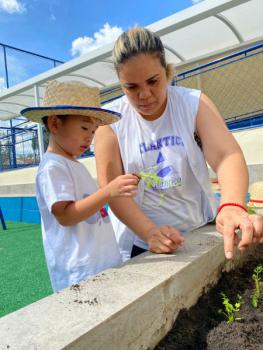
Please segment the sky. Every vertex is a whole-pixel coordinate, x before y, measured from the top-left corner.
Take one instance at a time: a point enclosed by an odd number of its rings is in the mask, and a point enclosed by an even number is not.
[[[63,61],[67,61],[115,40],[121,32],[135,25],[146,26],[202,1],[202,0],[109,0],[85,0],[0,0],[0,43],[12,46]],[[10,77],[9,86],[13,85],[39,73],[53,67],[53,63],[31,57],[11,50],[7,50],[7,60]],[[5,87],[5,80],[3,54],[0,45],[0,90]]]

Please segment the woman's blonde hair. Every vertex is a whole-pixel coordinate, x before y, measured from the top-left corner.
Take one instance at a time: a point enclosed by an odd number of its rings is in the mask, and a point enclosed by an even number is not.
[[[166,64],[165,52],[164,47],[161,40],[159,36],[145,28],[138,27],[134,27],[125,32],[121,34],[115,43],[112,54],[115,68],[118,74],[121,65],[131,58],[137,55],[142,54],[146,54],[153,55],[159,58],[161,64],[164,68],[166,72],[166,77],[169,82],[173,79],[174,73],[174,64]]]

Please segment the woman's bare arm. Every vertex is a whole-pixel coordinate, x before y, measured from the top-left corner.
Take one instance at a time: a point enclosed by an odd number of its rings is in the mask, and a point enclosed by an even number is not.
[[[201,140],[205,158],[212,168],[218,174],[218,179],[221,189],[221,203],[238,203],[244,206],[246,205],[246,195],[248,188],[248,171],[242,151],[233,136],[227,128],[223,119],[210,99],[206,95],[201,95],[200,104],[196,122],[197,132]],[[235,230],[240,228],[242,232],[242,238],[239,244],[239,248],[242,249],[251,243],[256,236],[261,236],[259,230],[254,222],[244,210],[238,207],[228,206],[222,209],[216,219],[217,227],[218,231],[222,233],[224,238],[225,254],[227,258],[232,258],[234,245],[236,237]]]
[[[202,142],[202,146],[205,157],[208,163],[217,174],[221,189],[221,194],[222,202],[236,202],[245,205],[245,200],[248,187],[248,171],[243,154],[238,144],[226,125],[223,119],[213,103],[206,95],[201,95],[200,104],[196,122],[197,132]]]
[[[111,199],[110,206],[115,215],[127,226],[149,244],[150,250],[157,252],[169,252],[175,250],[181,241],[178,237],[178,231],[172,228],[167,230],[167,229],[158,228],[142,211],[137,204],[132,198],[119,198]],[[95,151],[98,182],[101,187],[105,186],[114,178],[124,173],[119,147],[118,141],[116,136],[110,127],[106,126],[102,126],[96,131],[95,140]]]
[[[95,142],[95,147],[96,163],[98,183],[101,188],[102,188],[119,175],[124,174],[120,152],[117,138],[111,128],[107,126],[102,126],[96,131]],[[116,198],[111,200],[110,207],[118,218],[135,232],[146,239],[149,230],[156,226],[151,220],[147,218],[132,198]]]

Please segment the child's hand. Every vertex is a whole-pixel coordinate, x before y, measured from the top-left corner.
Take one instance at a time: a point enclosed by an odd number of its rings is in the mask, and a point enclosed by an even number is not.
[[[149,246],[149,250],[155,253],[172,253],[179,247],[183,245],[185,240],[180,231],[173,227],[168,225],[162,225],[159,227],[154,227],[148,231],[148,235],[146,239],[147,242]]]
[[[135,196],[139,181],[139,178],[135,175],[129,174],[125,174],[127,175],[123,175],[119,176],[109,183],[108,186],[110,194],[110,198],[122,196],[127,197],[131,197]]]

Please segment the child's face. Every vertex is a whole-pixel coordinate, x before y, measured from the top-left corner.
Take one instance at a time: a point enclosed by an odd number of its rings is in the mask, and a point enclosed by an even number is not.
[[[53,141],[57,151],[65,152],[67,156],[74,158],[79,156],[88,149],[93,139],[96,130],[101,123],[100,120],[91,117],[70,115],[63,120],[57,118],[53,125],[51,122],[51,127],[50,132],[51,132]]]

